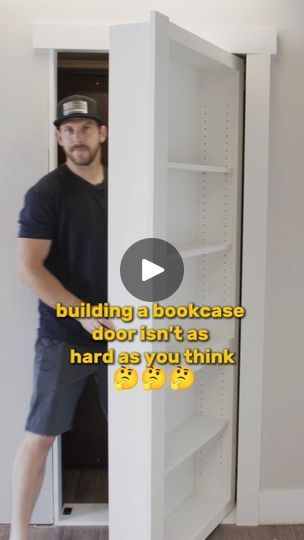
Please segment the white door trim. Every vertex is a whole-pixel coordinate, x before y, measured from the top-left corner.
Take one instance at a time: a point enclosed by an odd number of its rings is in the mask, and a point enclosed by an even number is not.
[[[38,22],[33,24],[33,48],[49,50],[52,49],[64,51],[65,50],[107,51],[109,48],[109,33],[110,25],[94,23],[87,24],[65,23],[46,23]],[[204,39],[234,54],[256,54],[263,53],[276,54],[277,50],[277,33],[274,28],[256,27],[208,27],[200,25],[187,25],[186,29]]]
[[[267,239],[268,156],[269,137],[270,65],[270,54],[247,55],[245,122],[245,141],[243,228],[242,285],[242,304],[246,309],[246,315],[241,324],[240,353],[239,425],[238,432],[238,461],[237,506],[237,525],[258,525],[259,521],[260,470],[261,454],[262,408],[264,349],[264,330]]]
[[[192,27],[196,34],[234,53],[247,55],[246,80],[246,104],[245,111],[246,119],[244,135],[245,141],[243,239],[242,302],[248,313],[241,323],[240,352],[240,394],[238,448],[238,474],[236,520],[238,525],[255,525],[259,523],[259,505],[260,481],[262,402],[263,380],[266,261],[268,169],[270,71],[270,55],[276,53],[276,30],[264,28],[237,29]],[[55,84],[56,51],[85,51],[106,52],[109,48],[109,25],[63,23],[65,24],[43,23],[35,23],[33,31],[33,45],[35,49],[49,51],[49,88],[50,96],[49,125],[52,125],[56,97],[54,92]],[[55,148],[54,133],[50,128],[49,149],[49,165],[54,164]],[[54,457],[58,459],[58,448],[55,446]]]
[[[109,49],[109,35],[110,25],[93,24],[57,23],[34,23],[33,28],[33,49],[47,50],[74,51],[84,51],[107,52]]]

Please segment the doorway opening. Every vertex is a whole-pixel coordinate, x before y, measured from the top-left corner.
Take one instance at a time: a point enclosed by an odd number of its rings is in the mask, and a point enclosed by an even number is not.
[[[96,380],[93,375],[89,375],[75,412],[73,429],[61,435],[61,441],[58,464],[61,469],[61,515],[64,521],[95,520],[99,522],[107,520],[108,506],[108,425],[100,404]],[[83,53],[59,52],[57,56],[57,95],[58,101],[70,95],[79,94],[93,98],[98,102],[105,125],[108,125],[108,97],[109,55],[105,53]],[[108,167],[108,141],[102,144],[102,162],[104,166]],[[58,166],[66,160],[62,148],[58,146],[57,155]]]

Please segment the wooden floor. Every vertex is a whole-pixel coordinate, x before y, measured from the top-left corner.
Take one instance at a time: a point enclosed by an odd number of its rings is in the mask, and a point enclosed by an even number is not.
[[[304,525],[285,525],[279,526],[273,525],[269,526],[249,527],[237,527],[233,525],[220,525],[208,538],[208,540],[304,540]],[[108,540],[108,529],[103,527],[66,527],[30,526],[30,540],[84,540]],[[3,524],[0,528],[0,540],[8,540],[9,534],[9,526]]]
[[[66,470],[63,475],[63,500],[70,503],[75,502],[81,503],[90,502],[100,503],[108,501],[108,475],[107,470],[100,469],[86,470],[87,469],[77,470]],[[239,527],[232,525],[220,525],[215,530],[208,538],[208,540],[304,540],[304,525],[297,525],[246,527]],[[39,526],[30,526],[30,540],[109,540],[108,527],[61,527]],[[9,525],[0,525],[0,540],[8,540],[9,534]]]

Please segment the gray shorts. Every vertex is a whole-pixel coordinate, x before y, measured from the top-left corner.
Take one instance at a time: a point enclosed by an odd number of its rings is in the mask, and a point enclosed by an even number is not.
[[[25,426],[25,430],[38,434],[51,436],[58,435],[73,428],[73,419],[76,407],[88,376],[93,374],[97,383],[102,410],[107,418],[107,402],[108,398],[107,377],[107,365],[102,362],[95,364],[70,364],[70,349],[74,348],[77,352],[90,352],[97,351],[104,352],[108,349],[106,341],[91,345],[75,345],[49,338],[38,338],[35,344],[35,354],[33,374],[33,390],[30,405],[30,409]]]

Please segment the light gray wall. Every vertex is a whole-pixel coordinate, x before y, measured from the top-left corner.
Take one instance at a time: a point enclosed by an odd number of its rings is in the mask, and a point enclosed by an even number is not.
[[[72,0],[51,0],[23,2],[15,0],[1,0],[0,55],[2,82],[0,87],[1,127],[1,187],[2,279],[1,283],[2,315],[1,333],[2,375],[0,379],[0,429],[2,442],[0,463],[1,493],[10,491],[10,469],[16,449],[23,436],[23,426],[30,395],[32,371],[33,344],[37,322],[35,310],[36,302],[34,295],[21,284],[16,273],[15,252],[16,221],[25,190],[47,171],[47,86],[48,68],[46,55],[34,53],[32,46],[32,24],[37,21],[118,23],[125,21],[146,20],[152,8],[169,16],[172,21],[185,27],[200,23],[207,26],[263,26],[277,28],[279,37],[278,56],[272,59],[271,74],[270,174],[269,191],[266,324],[261,489],[304,489],[304,472],[303,389],[304,371],[302,355],[302,321],[304,258],[302,234],[304,227],[303,199],[304,195],[303,169],[304,63],[304,3],[300,0],[170,0],[156,1],[130,0],[124,1],[88,0],[84,2]]]
[[[303,335],[303,321],[304,290],[303,283],[304,259],[303,239],[304,219],[303,207],[304,187],[303,179],[304,103],[304,4],[299,1],[285,2],[281,0],[273,18],[279,32],[279,42],[278,55],[272,60],[271,83],[270,157],[268,229],[266,322],[263,417],[262,464],[261,476],[263,489],[304,489],[303,451],[304,447],[304,405],[303,380],[304,372],[302,339]]]
[[[17,217],[22,204],[25,190],[47,169],[47,82],[46,57],[35,56],[31,49],[30,26],[20,12],[8,16],[8,11],[2,19],[0,57],[1,73],[0,102],[2,102],[1,121],[1,142],[0,146],[1,166],[0,180],[1,184],[1,274],[0,292],[1,300],[1,364],[0,387],[0,431],[1,435],[0,454],[0,505],[1,515],[7,515],[8,499],[6,493],[10,491],[10,480],[12,463],[16,449],[23,436],[23,426],[29,403],[31,388],[33,353],[33,343],[37,324],[36,309],[36,299],[32,293],[23,286],[18,278],[15,261]]]

